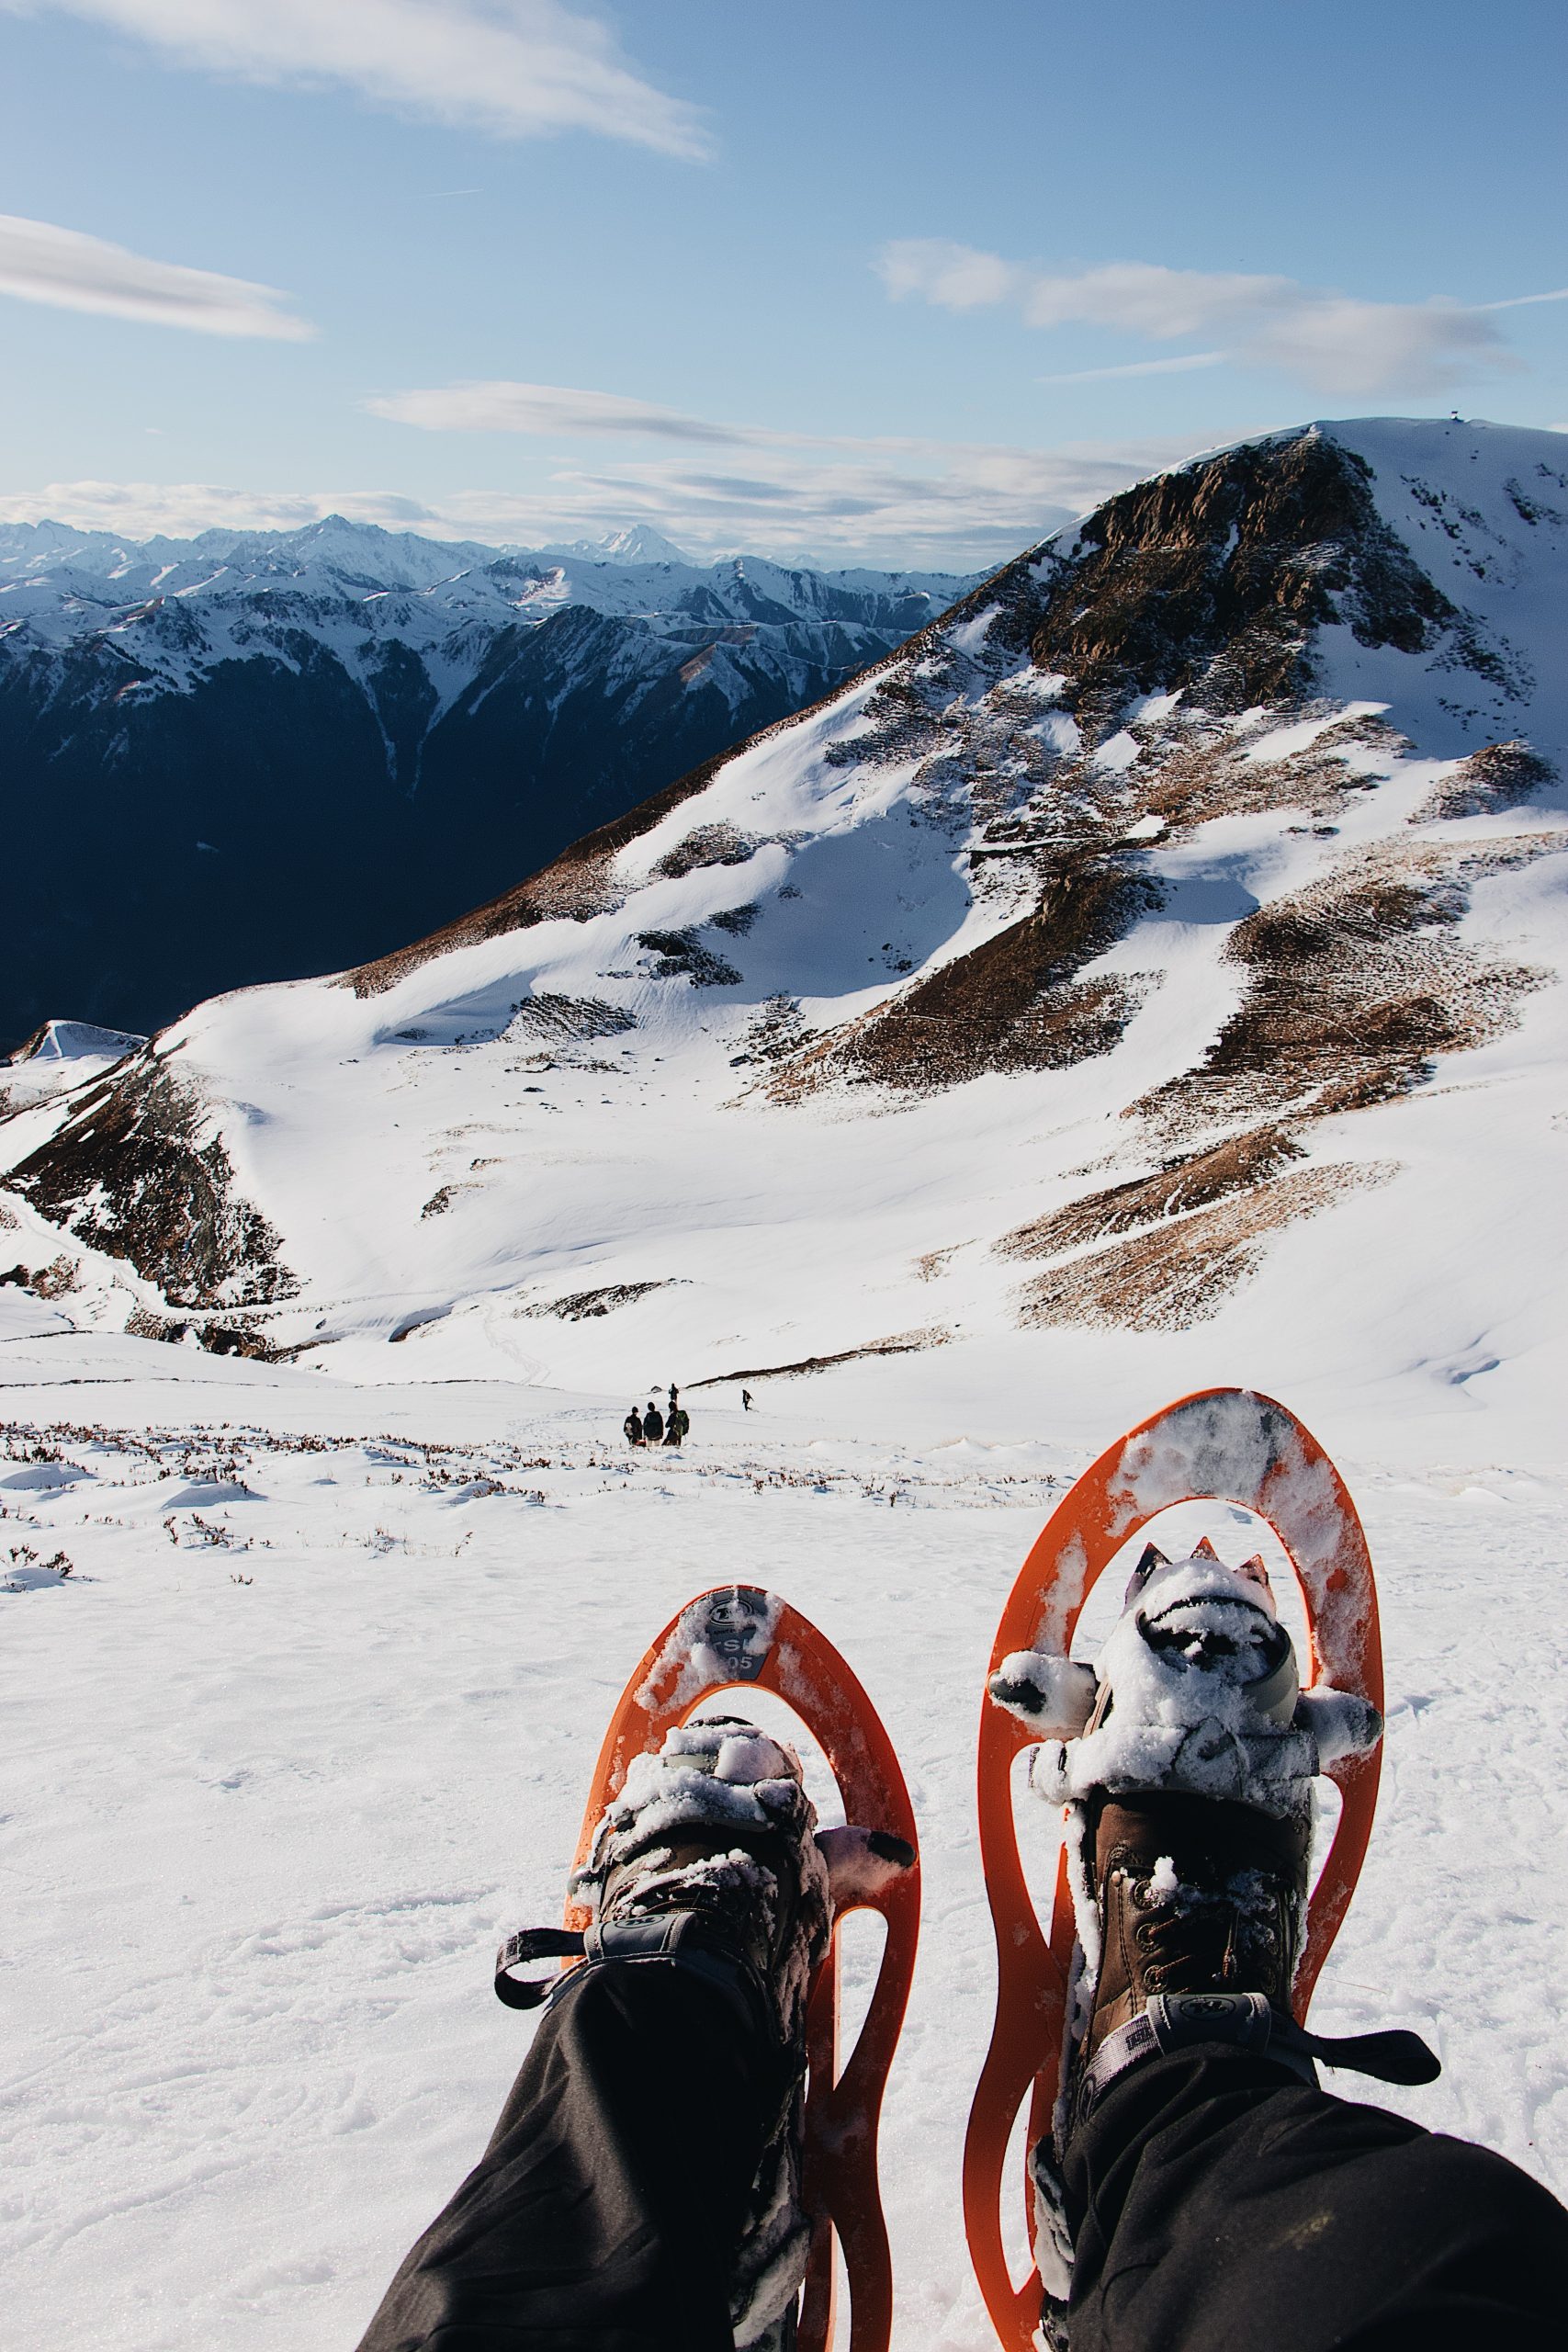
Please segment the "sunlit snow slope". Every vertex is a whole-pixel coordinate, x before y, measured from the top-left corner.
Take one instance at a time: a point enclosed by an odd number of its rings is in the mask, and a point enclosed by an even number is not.
[[[0,1124],[13,1248],[77,1319],[299,1358],[363,1380],[490,1374],[599,1391],[813,1377],[897,1418],[933,1396],[1037,1425],[1045,1398],[1136,1364],[1139,1399],[1212,1376],[1413,1414],[1486,1413],[1543,1430],[1562,1353],[1563,1057],[1568,447],[1560,436],[1477,424],[1386,421],[1320,425],[1229,450],[1127,492],[1009,567],[846,693],[712,763],[436,938],[340,978],[249,990],[203,1004],[106,1080]]]

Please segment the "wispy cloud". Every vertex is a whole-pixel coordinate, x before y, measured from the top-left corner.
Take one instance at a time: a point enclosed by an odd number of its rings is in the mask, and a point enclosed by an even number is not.
[[[1049,374],[1034,379],[1041,384],[1059,384],[1186,372],[1223,364],[1225,355],[1218,350]]]
[[[310,324],[278,307],[288,299],[273,288],[231,277],[154,260],[91,235],[47,222],[0,214],[0,293],[37,303],[225,336],[300,340],[314,334]]]
[[[521,504],[527,514],[551,516],[550,530],[565,536],[644,520],[693,548],[791,553],[802,547],[886,563],[908,561],[966,569],[999,560],[1161,464],[1188,453],[1185,444],[1071,445],[1046,449],[903,436],[808,434],[769,425],[728,422],[598,390],[502,380],[462,382],[376,396],[364,405],[379,417],[432,431],[519,434],[560,442],[675,445],[682,455],[628,457],[604,467],[556,462],[544,492]],[[703,449],[744,459],[726,465],[697,458]],[[541,526],[525,527],[537,544]]]
[[[1477,306],[1481,311],[1493,311],[1523,308],[1568,300],[1568,288],[1512,298],[1506,298]]]
[[[99,22],[152,45],[178,62],[262,83],[338,85],[405,113],[515,138],[581,129],[682,157],[701,156],[708,145],[696,110],[659,90],[623,58],[609,28],[554,0],[0,0],[16,14],[54,10]]]
[[[533,435],[646,437],[709,443],[749,442],[770,437],[764,433],[709,423],[683,413],[614,394],[510,380],[469,380],[444,387],[417,389],[370,398],[364,404],[372,414],[434,431],[511,432]]]
[[[431,431],[502,432],[558,439],[643,439],[758,451],[810,450],[948,463],[957,458],[975,464],[1040,462],[1041,451],[989,443],[961,443],[917,436],[821,435],[773,426],[721,421],[616,394],[511,380],[465,380],[448,386],[415,389],[367,398],[362,405],[373,414]],[[1146,363],[1158,368],[1185,367],[1201,363],[1185,359]]]
[[[597,537],[610,529],[645,521],[700,556],[742,550],[791,560],[969,571],[998,562],[1137,478],[1188,453],[1183,445],[1150,443],[1030,451],[967,445],[914,444],[924,462],[852,456],[832,463],[758,447],[741,467],[702,462],[695,451],[586,469],[553,466],[532,492],[465,489],[425,500],[391,491],[265,492],[208,484],[68,481],[0,498],[0,521],[58,521],[137,537],[191,535],[209,526],[291,529],[331,513],[433,536],[530,547]]]
[[[908,239],[886,246],[877,266],[894,299],[915,297],[957,313],[1009,305],[1029,324],[1043,330],[1078,324],[1115,329],[1159,341],[1199,335],[1223,339],[1223,358],[1280,371],[1315,388],[1337,393],[1436,392],[1483,367],[1517,366],[1488,312],[1517,304],[1468,306],[1438,297],[1414,303],[1371,303],[1272,275],[1199,272],[1144,263],[1116,263],[1068,273],[1045,271],[947,241]],[[1191,364],[1212,364],[1207,353]]]

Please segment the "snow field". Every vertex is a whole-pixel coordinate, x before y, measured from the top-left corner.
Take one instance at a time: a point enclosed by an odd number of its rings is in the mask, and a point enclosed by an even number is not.
[[[481,2149],[530,2030],[490,1995],[491,1950],[507,1927],[556,1918],[597,1739],[627,1671],[678,1605],[709,1583],[761,1580],[814,1617],[862,1676],[900,1749],[922,1832],[927,1905],[912,2007],[888,2093],[883,2172],[897,2268],[899,2352],[981,2352],[990,2340],[964,2253],[957,2192],[963,2126],[989,2028],[994,1971],[973,1826],[973,1752],[982,1674],[1000,1603],[1040,1523],[1091,1446],[830,1439],[807,1394],[750,1420],[705,1409],[684,1457],[629,1457],[616,1442],[621,1408],[500,1385],[368,1391],[204,1359],[199,1390],[133,1376],[176,1351],[118,1340],[119,1365],[58,1329],[14,1364],[0,1490],[1,1618],[9,1668],[5,1794],[7,2182],[0,2192],[0,2244],[17,2340],[49,2352],[87,2340],[130,2352],[275,2352],[354,2343],[399,2258]],[[1370,1861],[1313,2013],[1324,2031],[1408,2023],[1435,2041],[1447,2071],[1429,2090],[1376,2093],[1434,2125],[1484,2139],[1560,2189],[1568,2187],[1568,2062],[1547,2040],[1568,1916],[1560,1726],[1568,1702],[1568,1647],[1556,1602],[1566,1479],[1493,1467],[1414,1474],[1345,1462],[1378,1564],[1391,1692],[1385,1786]],[[1050,1815],[1028,1802],[1021,1816],[1039,1877],[1049,1875]],[[1227,1558],[1254,1544],[1222,1509],[1207,1523]],[[874,1962],[870,1933],[852,1941],[852,1995]],[[1090,1615],[1102,1631],[1120,1584],[1109,1571]],[[63,1549],[74,1570],[63,1584],[41,1564]]]

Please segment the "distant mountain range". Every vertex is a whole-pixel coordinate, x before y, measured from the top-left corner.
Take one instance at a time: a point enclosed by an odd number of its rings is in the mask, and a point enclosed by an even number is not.
[[[215,991],[343,967],[435,926],[748,734],[811,705],[906,639],[970,584],[952,575],[812,571],[744,556],[701,566],[648,529],[622,531],[602,543],[524,551],[424,539],[331,517],[301,530],[132,541],[51,523],[0,526],[0,808],[14,888],[0,979],[0,1044],[16,1042],[55,1015],[147,1031]]]

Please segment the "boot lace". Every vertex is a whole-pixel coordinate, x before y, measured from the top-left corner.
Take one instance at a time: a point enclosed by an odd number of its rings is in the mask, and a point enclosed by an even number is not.
[[[1143,1986],[1149,1993],[1198,1991],[1219,1987],[1281,1995],[1286,1956],[1285,1923],[1289,1917],[1289,1892],[1280,1880],[1253,1869],[1214,1887],[1176,1883],[1158,1872],[1132,1880],[1129,1886],[1130,1905],[1137,1918],[1133,1933]]]

